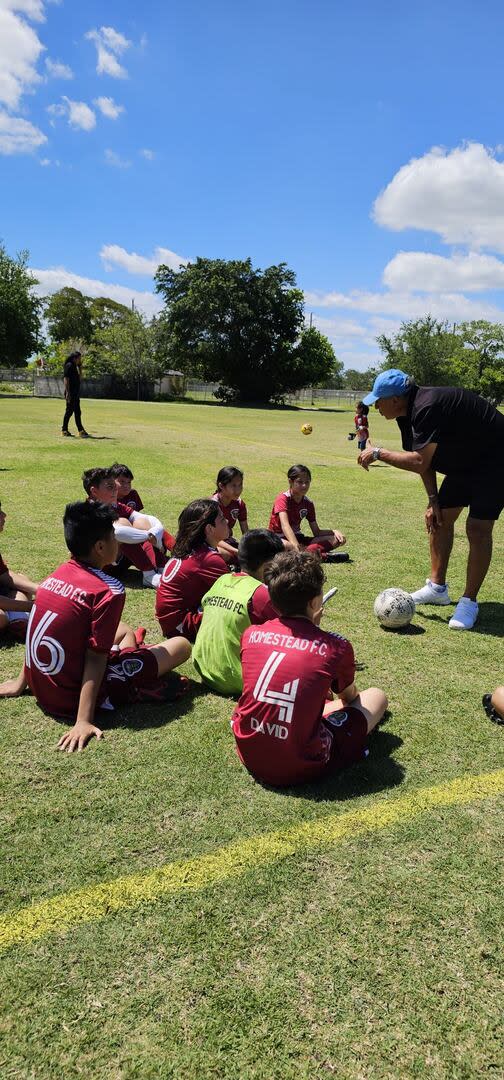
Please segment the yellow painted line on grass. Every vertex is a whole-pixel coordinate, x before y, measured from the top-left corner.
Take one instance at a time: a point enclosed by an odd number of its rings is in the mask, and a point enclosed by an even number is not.
[[[156,869],[121,877],[109,882],[84,887],[0,916],[0,950],[38,940],[50,934],[66,931],[75,926],[100,920],[113,913],[130,910],[153,903],[162,897],[197,890],[244,874],[307,850],[313,851],[408,821],[436,808],[472,803],[504,793],[504,769],[490,773],[464,776],[447,783],[414,791],[401,797],[392,797],[365,808],[330,815],[279,831],[251,837],[210,853],[183,861],[168,863]]]

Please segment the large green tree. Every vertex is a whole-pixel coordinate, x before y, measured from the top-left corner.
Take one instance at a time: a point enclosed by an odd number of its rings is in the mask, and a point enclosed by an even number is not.
[[[504,399],[504,325],[495,324],[482,320],[461,323],[457,328],[460,339],[460,348],[453,360],[453,370],[456,380],[461,385],[490,399],[494,404],[499,405]]]
[[[90,343],[92,335],[91,302],[89,297],[85,296],[77,289],[70,287],[65,287],[55,293],[46,302],[46,316],[51,340],[58,344],[67,342],[71,348],[81,348]]]
[[[383,334],[376,339],[384,357],[382,368],[399,368],[411,375],[419,385],[453,385],[457,380],[451,362],[460,349],[460,340],[455,328],[450,328],[449,324],[428,315],[421,319],[403,322],[399,331],[392,338]]]
[[[26,251],[21,252],[14,258],[9,256],[4,246],[0,243],[0,365],[11,367],[21,367],[38,347],[41,333],[41,315],[43,303],[34,293],[34,287],[39,283],[27,269],[28,255]]]
[[[164,297],[166,308],[163,314],[164,349],[174,367],[221,384],[219,396],[249,402],[279,401],[286,394],[329,377],[335,361],[331,346],[316,329],[304,330],[303,294],[296,286],[294,273],[284,264],[269,267],[263,271],[253,268],[251,261],[198,259],[177,271],[161,264],[155,275],[156,289]]]
[[[157,357],[153,332],[148,320],[139,312],[126,309],[125,314],[111,321],[109,325],[102,330],[100,335],[101,347],[106,357],[107,370],[138,398],[144,397],[147,384],[159,377],[162,368]]]

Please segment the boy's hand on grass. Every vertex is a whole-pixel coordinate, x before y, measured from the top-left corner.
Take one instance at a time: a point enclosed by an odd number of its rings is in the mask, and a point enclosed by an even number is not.
[[[340,532],[336,530],[335,529],[333,534],[336,542],[337,542],[338,546],[343,546],[346,542],[346,536]]]
[[[90,739],[94,736],[98,739],[103,738],[103,731],[96,726],[85,721],[78,721],[71,730],[64,735],[58,742],[57,749],[69,752],[80,751],[84,749]]]

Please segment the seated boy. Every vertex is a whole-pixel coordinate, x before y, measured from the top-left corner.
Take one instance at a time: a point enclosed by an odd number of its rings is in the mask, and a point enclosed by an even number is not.
[[[157,588],[160,580],[160,573],[166,562],[166,557],[161,550],[163,526],[157,519],[148,515],[138,513],[117,500],[116,483],[110,468],[95,468],[84,471],[82,478],[84,489],[90,500],[117,507],[117,519],[114,525],[114,530],[119,543],[119,557],[116,572],[131,565],[142,571],[143,584],[147,587]]]
[[[203,617],[193,649],[192,657],[195,668],[209,687],[219,693],[231,695],[240,694],[242,690],[242,676],[240,658],[240,642],[243,632],[252,624],[259,624],[276,617],[276,612],[272,606],[267,586],[263,584],[265,571],[276,554],[283,551],[283,543],[280,537],[265,529],[254,529],[243,535],[239,543],[238,552],[241,572],[221,575],[202,599]]]
[[[115,462],[111,467],[110,471],[115,481],[116,487],[116,493],[118,502],[139,513],[144,509],[144,505],[138,491],[132,487],[132,482],[134,478],[132,471],[127,465]],[[162,542],[164,552],[171,551],[175,543],[175,539],[168,531],[163,529],[162,534]]]
[[[20,641],[25,641],[28,614],[31,609],[38,584],[28,579],[26,575],[10,571],[0,555],[0,633],[9,630],[13,637]],[[4,528],[7,514],[0,507],[0,533]]]
[[[276,619],[244,631],[241,650],[244,689],[231,720],[240,758],[247,769],[258,781],[277,786],[286,786],[308,782],[358,761],[366,755],[367,737],[383,716],[388,703],[384,693],[374,688],[358,693],[354,680],[355,666],[352,645],[341,636],[320,629],[324,575],[319,558],[313,553],[287,550],[275,558],[265,575],[274,607],[280,614]],[[334,700],[326,700],[331,690],[336,696]]]
[[[117,556],[118,545],[113,528],[116,512],[112,507],[92,502],[78,502],[67,505],[63,521],[65,540],[72,557],[39,585],[27,629],[25,665],[19,676],[0,685],[0,697],[16,697],[29,687],[43,710],[51,716],[69,721],[74,726],[59,740],[58,748],[70,752],[83,749],[92,735],[100,739],[103,733],[95,723],[95,710],[131,702],[160,702],[173,699],[182,689],[182,681],[167,678],[168,673],[188,659],[191,646],[181,637],[150,647],[136,645],[134,631],[120,622],[125,600],[125,589],[118,580],[104,572],[104,567],[114,562]]]

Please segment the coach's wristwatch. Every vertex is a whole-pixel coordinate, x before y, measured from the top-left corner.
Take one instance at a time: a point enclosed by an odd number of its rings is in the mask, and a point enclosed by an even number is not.
[[[374,448],[372,453],[372,457],[373,461],[376,461],[380,459],[380,456],[381,448]]]

